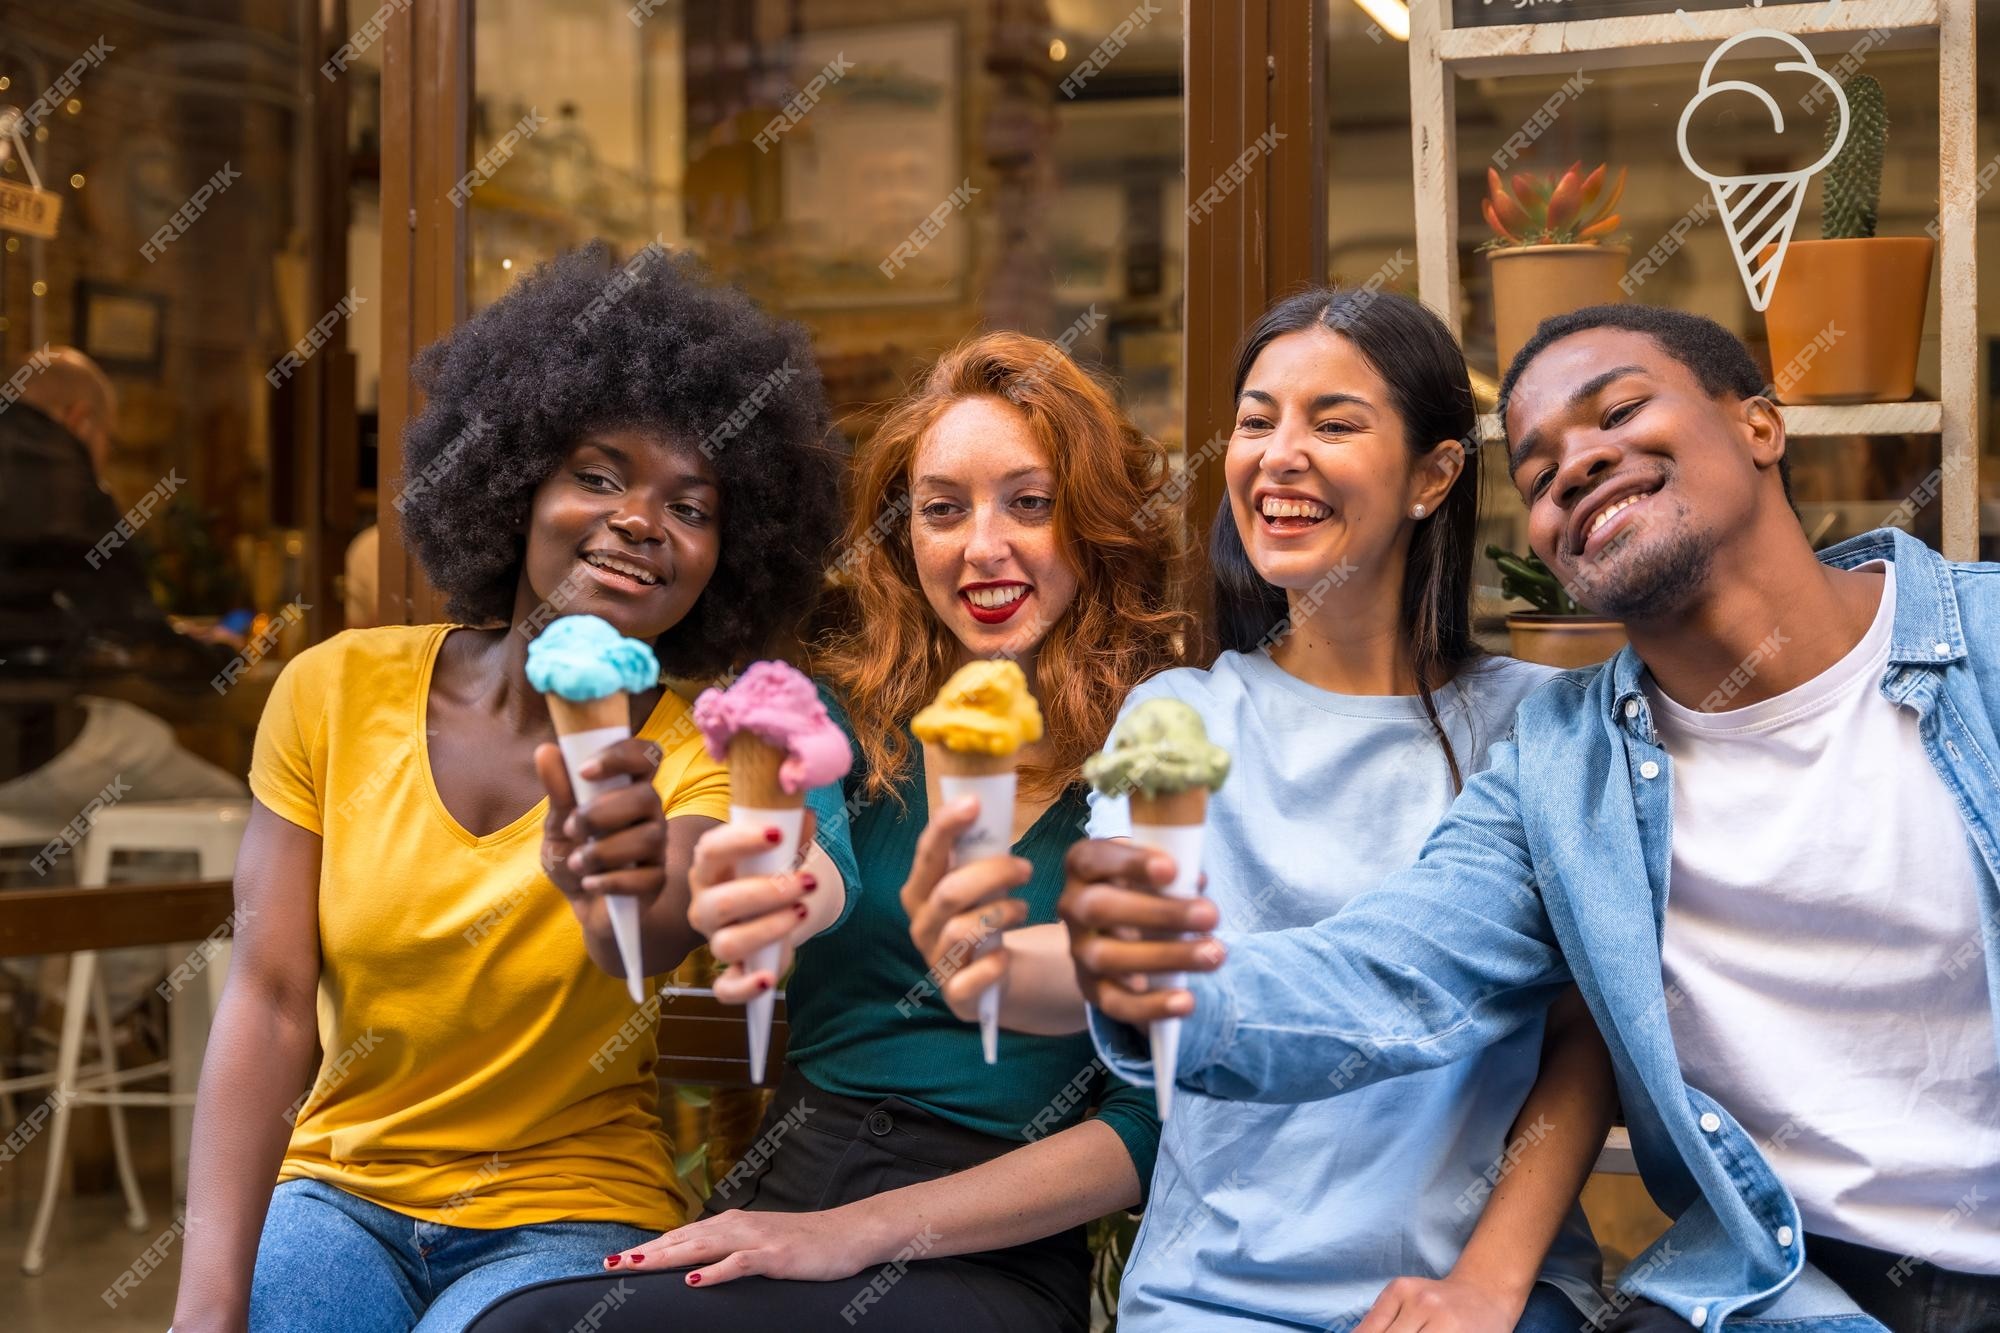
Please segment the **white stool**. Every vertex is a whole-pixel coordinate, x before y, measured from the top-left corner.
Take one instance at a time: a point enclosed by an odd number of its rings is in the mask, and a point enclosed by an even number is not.
[[[122,1112],[124,1106],[166,1106],[176,1108],[176,1129],[193,1104],[199,1057],[192,1072],[181,1057],[124,1070],[115,1067],[108,1000],[94,950],[72,954],[54,1090],[49,1152],[43,1191],[22,1263],[23,1272],[38,1276],[45,1266],[47,1241],[66,1163],[70,1112],[74,1105],[104,1105],[110,1112],[114,1152],[128,1208],[127,1224],[137,1231],[147,1227],[147,1212],[132,1164]],[[103,887],[118,852],[193,852],[202,880],[230,880],[250,809],[249,801],[188,800],[121,804],[99,811],[78,853],[80,886]],[[219,1000],[227,962],[226,945],[209,958],[202,974],[203,1023],[187,1035],[196,1045]],[[85,1011],[94,1011],[105,1066],[87,1075],[80,1068]],[[165,1092],[128,1091],[124,1084],[170,1074],[176,1089]],[[183,1004],[172,1011],[173,1056],[185,1055]],[[176,1132],[176,1152],[186,1139]]]
[[[37,856],[61,835],[63,826],[55,821],[26,818],[12,812],[0,812],[0,860],[11,861],[17,856],[24,863]],[[6,1126],[10,1133],[16,1128],[18,1108],[13,1094],[17,1092],[38,1092],[55,1087],[56,1074],[51,1071],[0,1079],[0,1126]],[[47,1104],[46,1099],[35,1108]],[[87,1066],[94,1071],[98,1066]]]

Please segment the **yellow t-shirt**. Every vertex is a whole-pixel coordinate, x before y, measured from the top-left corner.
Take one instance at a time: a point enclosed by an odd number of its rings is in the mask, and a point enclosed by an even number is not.
[[[449,625],[350,630],[301,654],[284,669],[259,724],[250,779],[253,794],[277,815],[323,838],[318,913],[322,962],[317,1006],[322,1067],[301,1106],[279,1179],[314,1178],[422,1221],[485,1229],[567,1220],[614,1221],[663,1230],[684,1222],[690,1202],[681,1191],[656,1111],[656,1009],[632,1005],[622,984],[591,963],[571,908],[539,868],[544,801],[498,832],[476,839],[448,813],[433,783],[425,733],[430,675]],[[667,690],[640,733],[664,749],[656,781],[668,816],[728,817],[727,770],[707,755],[683,698]]]

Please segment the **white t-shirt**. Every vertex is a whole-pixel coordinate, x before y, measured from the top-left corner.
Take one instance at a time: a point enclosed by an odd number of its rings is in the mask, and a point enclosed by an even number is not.
[[[1668,700],[1647,677],[1645,684],[1673,770],[1673,845],[1662,959],[1670,1020],[1685,1080],[1722,1104],[1754,1138],[1797,1201],[1807,1231],[1970,1272],[2000,1274],[2000,1233],[1981,1205],[2000,1196],[2000,1071],[1981,938],[1976,854],[1950,794],[1922,747],[1916,715],[1882,697],[1895,605],[1894,567],[1879,562],[1861,568],[1885,573],[1879,608],[1863,640],[1825,673],[1777,697],[1727,712],[1696,712]]]

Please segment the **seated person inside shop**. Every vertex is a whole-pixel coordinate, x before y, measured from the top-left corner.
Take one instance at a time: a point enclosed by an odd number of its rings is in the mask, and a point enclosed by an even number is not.
[[[190,694],[207,694],[207,682],[230,653],[179,635],[151,597],[139,537],[111,544],[123,515],[101,480],[111,456],[118,400],[111,380],[93,360],[75,348],[45,348],[11,367],[4,382],[20,396],[0,408],[0,814],[61,828],[115,780],[120,800],[236,798],[247,795],[243,782],[179,746],[166,722],[130,703],[90,693],[91,684],[112,674],[141,673],[156,681],[186,680]]]

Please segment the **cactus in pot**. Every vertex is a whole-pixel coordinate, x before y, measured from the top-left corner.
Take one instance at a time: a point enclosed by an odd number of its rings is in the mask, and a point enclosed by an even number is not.
[[[1822,237],[1827,240],[1873,238],[1876,234],[1887,128],[1886,102],[1882,87],[1874,77],[1862,75],[1843,85],[1849,112],[1848,135],[1838,154],[1824,171]],[[1828,121],[1829,142],[1839,132],[1838,118]]]
[[[1907,402],[1916,391],[1919,353],[1935,255],[1934,235],[1878,236],[1887,124],[1884,90],[1875,78],[1860,75],[1843,84],[1848,113],[1846,137],[1822,174],[1821,240],[1794,240],[1785,252],[1764,316],[1774,375],[1787,404]],[[1838,117],[1828,116],[1828,144],[1839,132]]]

